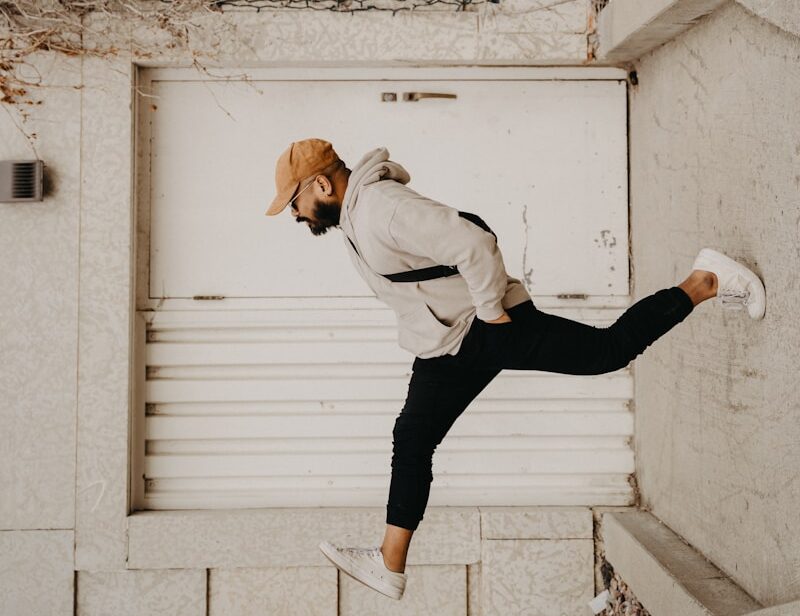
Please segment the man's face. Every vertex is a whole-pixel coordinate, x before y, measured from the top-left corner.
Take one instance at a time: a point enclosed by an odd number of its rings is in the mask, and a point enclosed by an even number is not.
[[[321,235],[327,232],[330,227],[338,226],[340,221],[341,202],[333,191],[332,184],[323,176],[318,176],[313,180],[313,184],[296,197],[290,206],[292,214],[297,223],[307,223],[312,235]]]

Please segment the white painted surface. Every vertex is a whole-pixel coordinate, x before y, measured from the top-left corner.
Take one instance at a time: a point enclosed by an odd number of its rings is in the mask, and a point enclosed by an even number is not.
[[[384,80],[343,80],[321,73],[318,78],[271,80],[268,72],[254,75],[251,81],[172,80],[178,69],[167,72],[149,71],[153,97],[143,120],[151,131],[150,188],[150,298],[172,298],[219,294],[227,298],[365,296],[373,295],[352,267],[337,229],[313,239],[305,226],[290,223],[288,212],[281,218],[265,218],[262,213],[274,195],[274,162],[289,143],[312,135],[328,139],[350,167],[367,149],[386,144],[392,159],[408,168],[414,190],[449,205],[481,215],[497,234],[509,274],[526,280],[532,294],[584,293],[594,295],[628,295],[625,83],[619,80],[593,81],[532,79],[502,79],[502,70],[489,79],[428,79],[390,79],[394,72],[383,70]],[[458,98],[402,101],[403,91],[443,92]],[[398,102],[382,102],[383,92],[395,92]]]

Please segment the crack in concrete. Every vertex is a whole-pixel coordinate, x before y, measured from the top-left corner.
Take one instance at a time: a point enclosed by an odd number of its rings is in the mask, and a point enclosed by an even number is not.
[[[524,229],[524,243],[522,259],[522,267],[523,281],[529,293],[532,285],[531,278],[533,268],[526,269],[529,236],[528,232],[529,228],[527,221],[527,213],[528,205],[523,203],[522,214]]]

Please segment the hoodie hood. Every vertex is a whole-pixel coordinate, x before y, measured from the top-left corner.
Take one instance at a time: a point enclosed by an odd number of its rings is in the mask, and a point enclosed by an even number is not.
[[[348,185],[342,202],[341,221],[343,225],[346,221],[349,229],[349,221],[350,215],[357,205],[358,197],[361,187],[381,180],[392,179],[406,185],[410,180],[410,176],[407,170],[401,165],[389,159],[389,150],[385,147],[378,147],[367,152],[354,166],[348,180]]]

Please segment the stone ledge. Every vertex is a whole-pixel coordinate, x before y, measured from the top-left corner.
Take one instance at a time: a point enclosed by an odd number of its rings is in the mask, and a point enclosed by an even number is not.
[[[318,548],[319,541],[326,540],[335,544],[359,547],[376,546],[382,543],[386,513],[384,507],[314,507],[219,510],[179,510],[134,512],[128,518],[128,569],[327,566],[329,562]],[[430,564],[471,564],[481,561],[480,513],[477,507],[429,507],[413,538],[414,548],[409,554],[407,565]]]
[[[676,614],[683,616],[733,616],[749,614],[762,607],[728,577],[653,515],[642,510],[626,513],[607,513],[603,515],[601,532],[604,543],[606,558],[652,616],[670,616]]]
[[[710,13],[727,0],[611,0],[598,16],[598,59],[617,62],[630,62],[675,37],[692,26],[700,18]]]
[[[481,536],[482,540],[531,539],[544,539],[548,540],[567,539],[593,539],[593,519],[591,509],[587,506],[549,506],[543,505],[530,507],[518,506],[479,506],[481,527]]]
[[[385,524],[385,507],[298,507],[292,508],[145,511],[135,512],[128,517],[128,569],[327,566],[329,562],[318,549],[319,541],[326,540],[342,545],[365,547],[382,543]],[[415,534],[407,565],[469,565],[481,562],[482,540],[525,539],[593,539],[593,514],[589,506],[480,506],[468,507],[440,506],[429,507]]]

